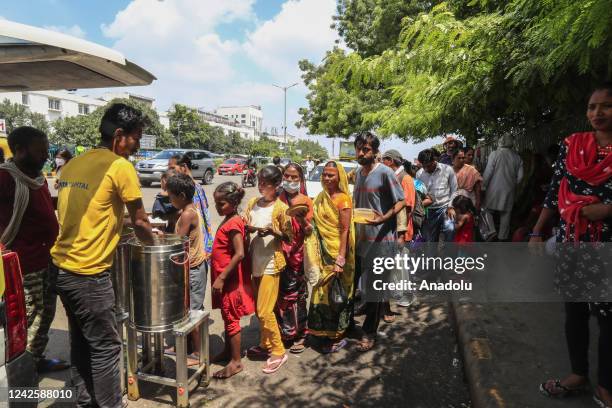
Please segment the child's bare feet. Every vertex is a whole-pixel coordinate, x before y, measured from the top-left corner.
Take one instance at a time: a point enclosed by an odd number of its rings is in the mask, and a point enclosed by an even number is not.
[[[217,379],[227,379],[243,370],[243,366],[240,361],[234,361],[232,360],[222,369],[214,373],[213,377]]]

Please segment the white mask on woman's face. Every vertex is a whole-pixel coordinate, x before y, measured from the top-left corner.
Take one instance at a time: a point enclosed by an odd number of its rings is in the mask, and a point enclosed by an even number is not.
[[[300,182],[291,182],[287,180],[284,180],[282,186],[285,191],[289,193],[294,193],[299,191],[300,187]]]
[[[61,158],[55,158],[55,162],[57,167],[60,167],[64,165],[65,163],[65,159]]]

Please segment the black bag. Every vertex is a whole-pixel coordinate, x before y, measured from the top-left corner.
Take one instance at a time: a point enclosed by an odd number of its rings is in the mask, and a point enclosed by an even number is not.
[[[334,276],[329,284],[331,285],[328,295],[328,299],[329,305],[332,310],[340,310],[346,306],[348,299],[347,294],[342,284],[340,277],[337,275]]]
[[[425,209],[422,203],[423,198],[418,190],[415,193],[415,206],[412,213],[413,221],[413,226],[415,231],[420,231],[422,225],[425,218]]]

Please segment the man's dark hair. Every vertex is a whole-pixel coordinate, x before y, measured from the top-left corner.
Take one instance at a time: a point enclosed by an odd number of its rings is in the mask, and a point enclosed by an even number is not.
[[[105,112],[100,122],[99,130],[103,141],[108,141],[112,139],[116,130],[120,128],[127,134],[139,129],[144,129],[149,123],[148,118],[138,109],[122,103],[113,103]]]
[[[434,149],[426,149],[419,152],[418,157],[418,161],[423,165],[425,165],[435,161],[435,153]]]
[[[27,126],[22,126],[14,129],[8,136],[7,142],[12,153],[15,154],[18,146],[27,148],[34,140],[39,139],[47,139],[47,135],[43,132],[33,127]]]
[[[184,193],[186,198],[190,199],[194,196],[195,192],[195,186],[193,181],[190,176],[180,173],[178,173],[168,178],[166,182],[166,187],[167,191],[177,196]]]
[[[273,164],[275,165],[279,165],[281,161],[280,157],[278,156],[274,156],[273,159]]]
[[[363,132],[356,135],[354,142],[354,147],[357,149],[365,144],[369,144],[371,146],[375,153],[379,151],[380,141],[377,136],[370,132]]]

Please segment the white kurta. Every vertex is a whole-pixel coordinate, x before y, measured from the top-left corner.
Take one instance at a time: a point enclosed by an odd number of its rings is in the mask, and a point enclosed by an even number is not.
[[[511,211],[513,207],[516,187],[523,178],[523,163],[521,158],[516,152],[509,148],[502,147],[491,153],[489,157],[483,177],[483,190],[485,190],[485,198],[483,204],[483,208],[499,211]]]

